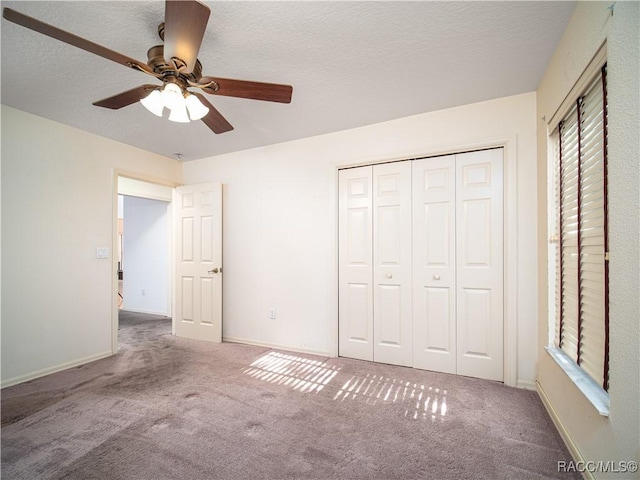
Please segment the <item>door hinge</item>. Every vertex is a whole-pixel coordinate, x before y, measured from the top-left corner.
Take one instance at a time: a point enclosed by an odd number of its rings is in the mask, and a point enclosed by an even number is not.
[[[604,259],[605,261],[609,261],[609,252],[605,252],[604,255]]]

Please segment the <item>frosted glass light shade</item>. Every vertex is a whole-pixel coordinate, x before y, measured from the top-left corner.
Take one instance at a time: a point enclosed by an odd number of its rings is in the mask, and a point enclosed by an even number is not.
[[[171,113],[169,117],[170,121],[181,123],[189,123],[190,121],[189,117],[187,114],[187,110],[185,104],[179,105],[171,109]]]
[[[140,100],[140,102],[146,109],[152,113],[157,116],[162,117],[164,106],[165,106],[162,97],[162,95],[159,90],[153,90],[148,96]]]
[[[184,107],[185,100],[181,88],[177,85],[173,83],[167,83],[162,92],[162,99],[164,103],[164,106],[172,110],[177,107]]]
[[[187,107],[190,119],[195,121],[200,119],[207,115],[209,111],[209,108],[202,104],[198,97],[190,93],[186,98],[186,107]]]
[[[191,120],[199,120],[208,114],[209,110],[196,96],[182,90],[177,84],[171,83],[167,83],[162,90],[158,89],[154,90],[146,97],[140,100],[147,110],[158,116],[162,116],[165,107],[170,110],[169,120],[181,123],[187,123]]]

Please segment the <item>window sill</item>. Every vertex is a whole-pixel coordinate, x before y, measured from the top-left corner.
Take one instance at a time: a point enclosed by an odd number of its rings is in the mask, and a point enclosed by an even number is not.
[[[598,412],[602,416],[608,417],[610,408],[609,394],[578,366],[561,350],[555,347],[545,347],[545,349],[594,407]]]

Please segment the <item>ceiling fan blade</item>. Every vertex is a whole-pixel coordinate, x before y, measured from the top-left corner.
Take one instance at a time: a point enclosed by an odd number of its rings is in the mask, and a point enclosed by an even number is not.
[[[275,84],[249,81],[209,77],[202,77],[199,81],[200,85],[213,81],[218,84],[219,89],[215,90],[211,87],[202,89],[207,93],[217,95],[251,99],[284,103],[291,103],[293,87],[289,85]]]
[[[165,7],[164,44],[164,58],[168,62],[175,57],[185,64],[182,73],[191,73],[195,65],[210,13],[210,8],[200,2],[189,0],[167,0]],[[176,67],[180,68],[180,62],[176,62]]]
[[[152,69],[144,62],[139,61],[114,51],[95,43],[41,21],[18,12],[9,8],[3,8],[3,17],[7,20],[37,32],[84,50],[128,67],[135,65],[141,69],[153,74]]]
[[[202,120],[214,133],[219,134],[227,132],[233,130],[233,126],[222,116],[222,114],[213,107],[202,94],[198,93],[193,93],[193,95],[197,96],[204,105],[209,108],[209,112]]]
[[[146,84],[99,101],[93,103],[93,105],[113,109],[119,109],[134,103],[145,97],[153,90],[159,87],[155,85]]]

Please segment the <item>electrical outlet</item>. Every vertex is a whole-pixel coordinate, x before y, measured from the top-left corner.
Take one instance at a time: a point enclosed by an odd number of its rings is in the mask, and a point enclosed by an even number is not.
[[[275,308],[271,308],[269,314],[269,318],[273,320],[274,319],[276,318],[276,312]]]

